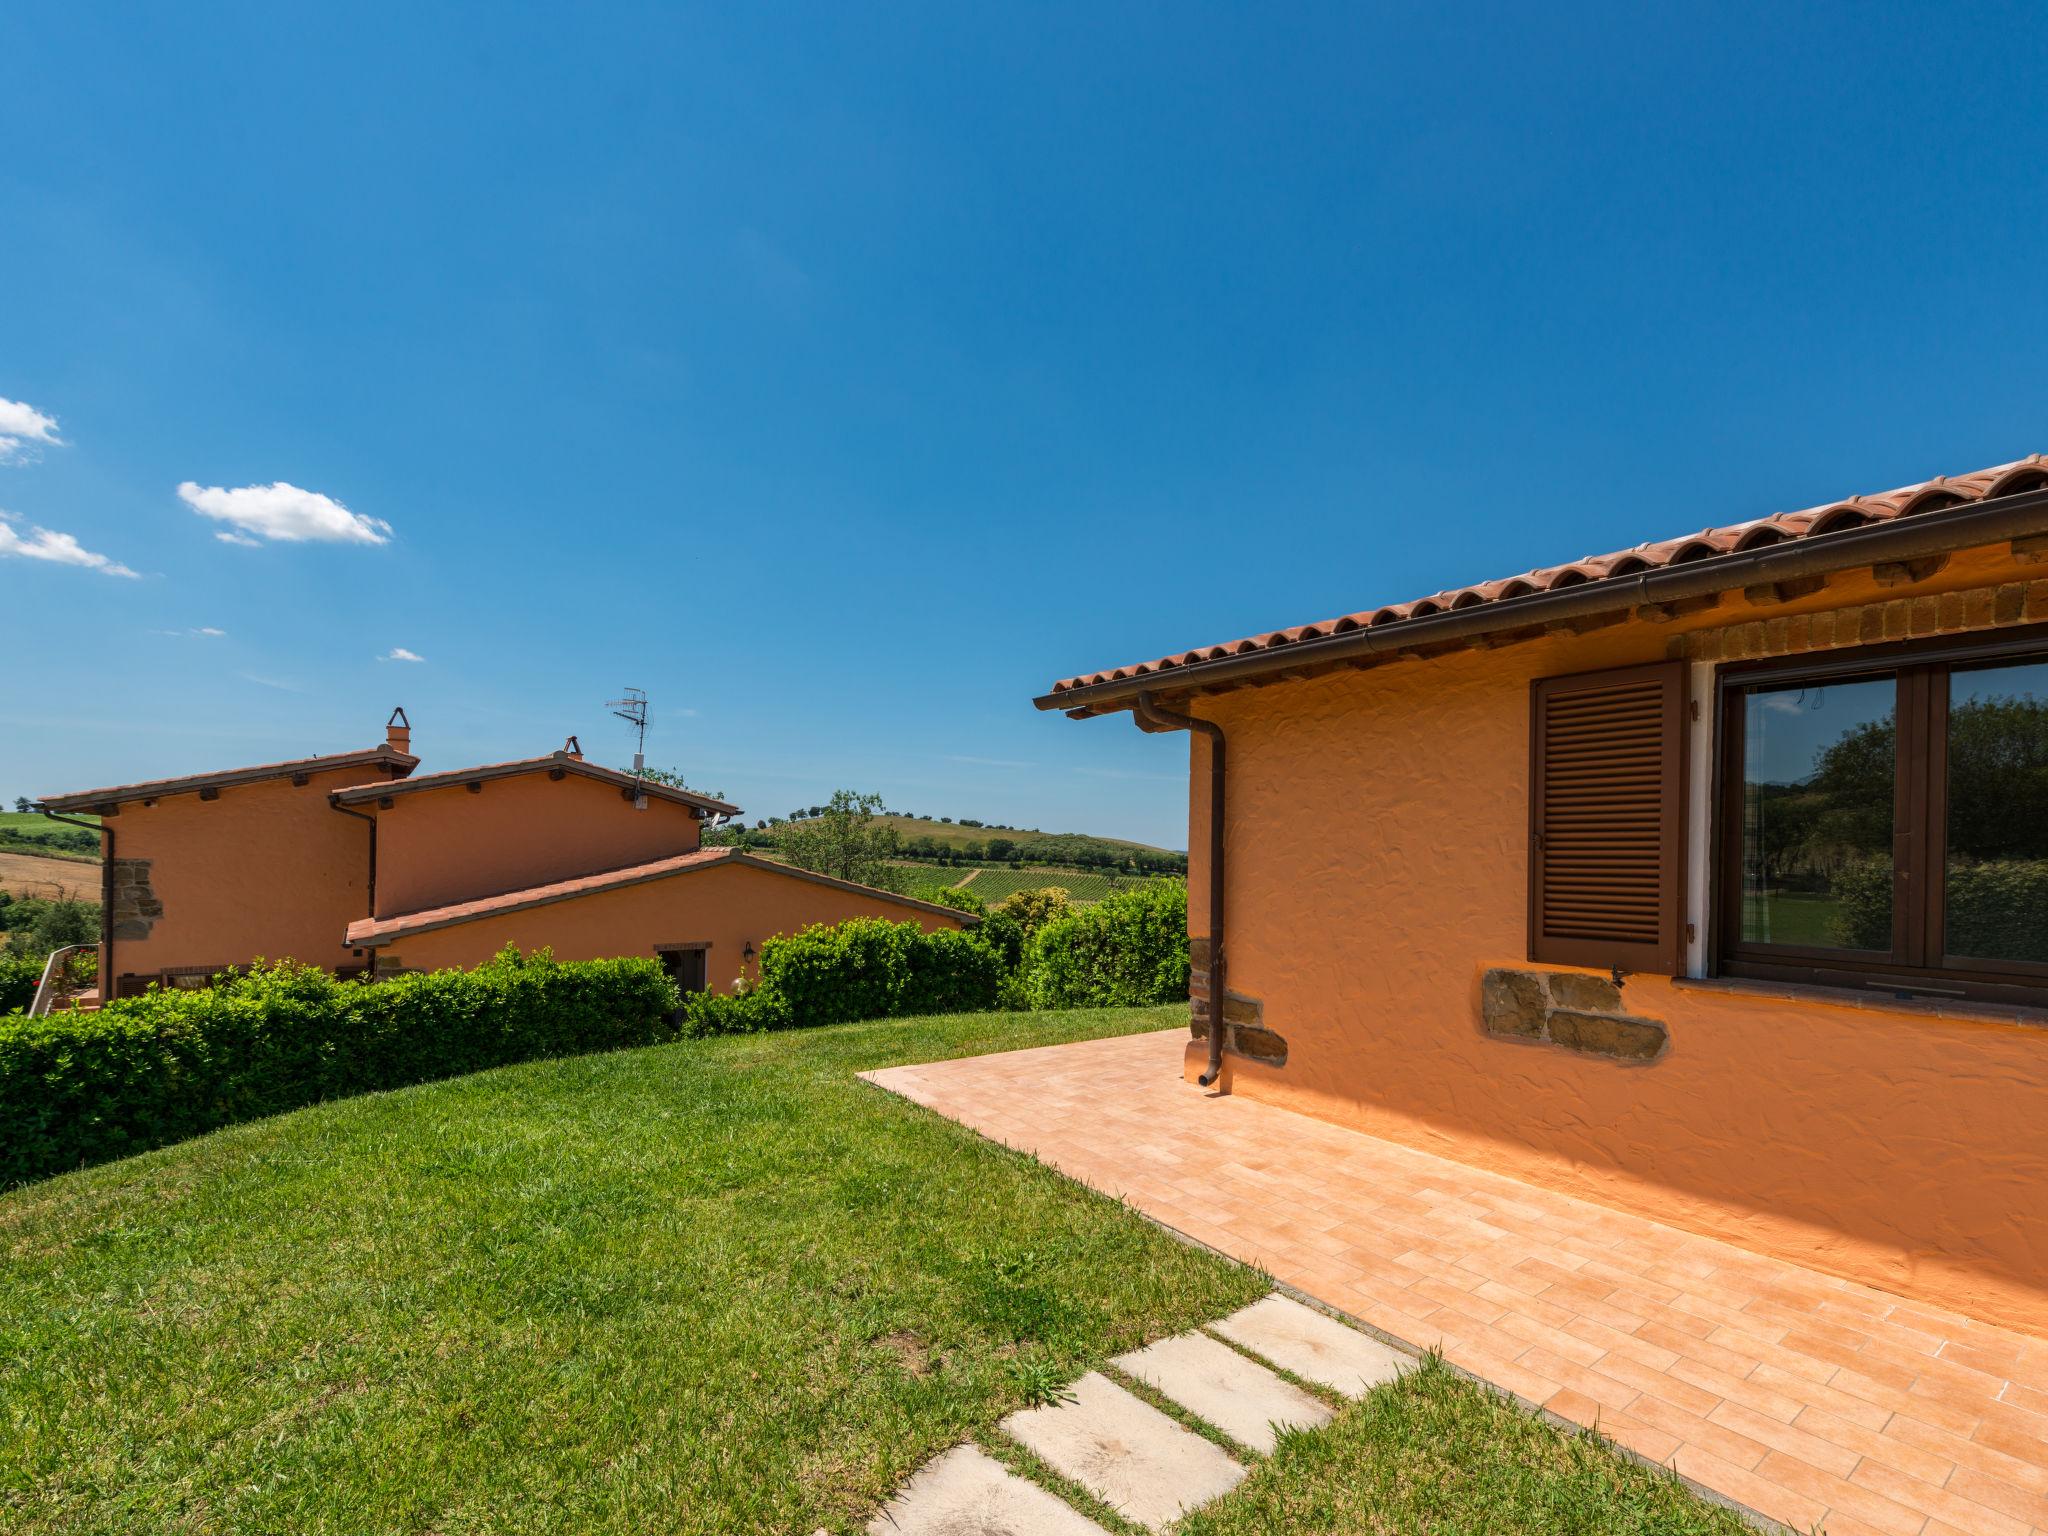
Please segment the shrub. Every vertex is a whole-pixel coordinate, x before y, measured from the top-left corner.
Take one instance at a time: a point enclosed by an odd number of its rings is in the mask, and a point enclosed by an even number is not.
[[[1163,880],[1110,896],[1092,906],[1049,921],[1032,936],[1026,948],[1025,965],[1029,996],[1034,1007],[1056,1008],[1137,1005],[1182,1000],[1188,995],[1189,965],[1185,884]]]
[[[1834,874],[1829,886],[1837,907],[1829,922],[1829,935],[1834,943],[1853,949],[1890,951],[1893,943],[1893,863],[1889,857],[1877,857],[1846,864]]]
[[[756,987],[728,994],[705,992],[692,994],[685,1002],[681,1033],[686,1038],[755,1033],[791,1028],[792,1018],[786,999],[772,989]]]
[[[1002,974],[999,956],[969,934],[947,929],[927,934],[914,922],[893,923],[879,918],[862,918],[830,926],[820,925],[767,940],[761,948],[760,967],[763,989],[777,993],[786,1001],[793,1025],[805,1027],[931,1012],[965,1011],[993,1007]]]
[[[8,951],[17,954],[29,954],[44,960],[52,950],[69,945],[94,943],[99,937],[100,906],[96,903],[73,900],[21,902],[9,909]],[[32,914],[22,909],[33,906]]]
[[[998,956],[1002,973],[1007,976],[1016,971],[1022,962],[1026,936],[1022,925],[1006,913],[998,911],[988,913],[974,931],[974,937]]]
[[[443,971],[370,985],[338,981],[324,971],[290,963],[222,974],[211,988],[189,991],[153,989],[141,997],[115,1000],[93,1013],[0,1020],[0,1186],[126,1155],[242,1121],[328,1099],[461,1074],[524,1060],[653,1043],[675,1036],[680,997],[655,961],[637,958],[563,964],[510,950],[472,971]]]
[[[2048,961],[2048,860],[2013,859],[1950,863],[1945,873],[1945,942],[1949,954],[1988,958]],[[1834,875],[1830,889],[1838,907],[1828,929],[1831,941],[1849,948],[1888,952],[1893,942],[1893,863],[1881,856],[1848,865]]]
[[[980,917],[989,911],[986,902],[972,891],[944,884],[932,883],[918,888],[911,893],[915,898]]]
[[[970,933],[952,929],[919,934],[906,945],[907,971],[892,1013],[903,1016],[981,1011],[995,1008],[1004,971],[1000,955]]]
[[[1951,864],[1946,875],[1946,947],[1950,953],[1978,957],[2037,961],[2048,960],[2048,860],[2013,859]]]
[[[1068,890],[1064,887],[1050,886],[1045,888],[1015,891],[993,910],[1017,921],[1026,940],[1049,922],[1067,916],[1071,910]]]
[[[0,1015],[28,1008],[39,984],[44,961],[33,956],[0,953]]]

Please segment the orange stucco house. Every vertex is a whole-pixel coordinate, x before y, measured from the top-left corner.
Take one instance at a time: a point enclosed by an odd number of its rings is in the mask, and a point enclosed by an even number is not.
[[[2048,1332],[2048,456],[1743,523],[1057,683],[1037,704],[1084,717],[1127,711],[1143,729],[1191,731],[1191,926],[1197,958],[1188,1077],[1968,1313]]]
[[[954,910],[776,864],[734,849],[701,847],[702,823],[738,807],[587,762],[574,744],[542,757],[417,776],[404,711],[395,711],[379,748],[45,797],[41,809],[59,815],[93,813],[102,819],[104,892],[101,973],[120,997],[157,983],[197,986],[226,966],[287,957],[352,975],[477,965],[510,942],[528,950],[548,946],[562,960],[657,955],[686,990],[727,990],[768,936],[866,915],[957,929],[965,919]]]

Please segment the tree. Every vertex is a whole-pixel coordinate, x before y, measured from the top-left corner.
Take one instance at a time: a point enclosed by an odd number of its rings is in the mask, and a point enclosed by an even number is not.
[[[723,791],[704,791],[695,789],[687,783],[680,770],[669,768],[645,767],[638,771],[638,776],[651,782],[721,801],[725,799]],[[619,771],[632,775],[636,771],[629,766],[622,766]]]
[[[875,820],[883,803],[881,795],[841,790],[834,793],[828,806],[815,808],[815,814],[788,828],[778,839],[779,850],[796,866],[832,877],[889,890],[898,890],[905,882],[905,872],[891,861],[901,853],[897,830]]]
[[[45,955],[54,950],[68,945],[93,943],[99,936],[99,906],[93,903],[61,899],[45,902],[26,926],[18,920],[10,924],[8,951],[19,954]]]
[[[17,796],[14,803],[17,812],[25,814],[31,811],[33,803],[27,796]]]
[[[1010,862],[1017,854],[1016,844],[1008,838],[996,837],[988,840],[986,847],[987,858],[999,862]]]

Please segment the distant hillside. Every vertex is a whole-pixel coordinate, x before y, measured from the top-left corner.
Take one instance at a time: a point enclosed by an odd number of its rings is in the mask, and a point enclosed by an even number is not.
[[[38,813],[0,812],[0,850],[57,859],[71,859],[97,863],[99,856],[99,835],[82,828],[49,820]]]
[[[1186,853],[1133,841],[1072,833],[1053,833],[965,821],[942,821],[899,814],[876,815],[874,824],[897,834],[897,856],[905,861],[932,865],[949,871],[976,866],[988,869],[1051,866],[1077,871],[1129,876],[1185,875],[1188,866]],[[724,835],[759,852],[773,853],[781,831],[810,819],[810,809],[792,818],[771,818],[765,827],[739,827]]]
[[[1026,852],[1025,857],[1041,857],[1037,850],[1049,844],[1057,848],[1085,844],[1173,858],[1185,859],[1180,852],[1133,841],[1071,833],[1054,833],[961,822],[944,822],[916,817],[891,814],[875,818],[878,823],[894,828],[907,845],[920,838],[930,838],[934,843],[951,848],[964,848],[972,844],[986,845],[992,840],[1003,840]]]

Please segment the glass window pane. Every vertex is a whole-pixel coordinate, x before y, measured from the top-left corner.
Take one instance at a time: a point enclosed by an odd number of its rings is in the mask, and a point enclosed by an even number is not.
[[[1745,699],[1741,929],[1743,941],[1891,953],[1893,916],[1892,850],[1896,772],[1895,679],[1756,688]]]
[[[1948,747],[1947,865],[1945,870],[1946,950],[1958,957],[2048,962],[2048,660],[1953,669],[1950,676]]]

